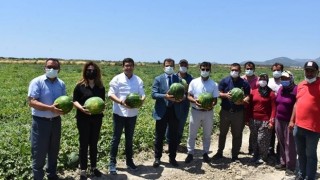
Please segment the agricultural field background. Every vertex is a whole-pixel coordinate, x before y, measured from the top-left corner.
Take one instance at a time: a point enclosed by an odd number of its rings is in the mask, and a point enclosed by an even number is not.
[[[0,179],[32,179],[31,162],[31,153],[29,140],[31,123],[31,112],[26,100],[29,82],[34,78],[44,73],[44,60],[12,60],[0,59],[0,70],[1,74],[0,79],[0,100],[1,104],[0,113]],[[154,121],[151,114],[155,102],[151,97],[151,88],[154,78],[163,72],[162,63],[146,63],[136,62],[134,73],[143,79],[147,98],[146,99],[144,105],[140,108],[134,136],[134,150],[136,154],[142,151],[152,151],[154,139]],[[75,108],[68,114],[62,116],[62,132],[61,145],[58,163],[58,167],[59,171],[69,170],[75,167],[67,167],[68,155],[72,152],[78,152],[78,131],[76,127],[75,112]],[[112,135],[112,104],[111,100],[107,99],[100,139],[98,146],[98,167],[106,167],[109,159],[110,143]],[[81,77],[82,68],[84,61],[61,61],[61,70],[58,76],[65,82],[68,96],[72,96],[74,88],[77,82]],[[103,81],[107,91],[109,88],[109,83],[113,76],[122,72],[122,66],[121,62],[115,62],[97,61],[102,71]],[[211,78],[218,83],[223,78],[229,75],[229,65],[220,65],[214,64],[212,68]],[[301,69],[284,68],[292,71],[295,77],[295,82],[297,83],[304,79],[303,70]],[[199,77],[199,67],[194,64],[190,64],[188,72],[195,77]],[[270,77],[272,73],[269,66],[265,67],[257,66],[255,75],[264,72],[268,73]],[[215,106],[215,127],[214,134],[219,121],[219,115],[220,105]],[[119,146],[119,159],[124,158],[124,136]],[[188,120],[185,129],[182,144],[186,144],[188,132]],[[178,71],[178,64],[174,70]],[[203,133],[200,130],[199,137]]]

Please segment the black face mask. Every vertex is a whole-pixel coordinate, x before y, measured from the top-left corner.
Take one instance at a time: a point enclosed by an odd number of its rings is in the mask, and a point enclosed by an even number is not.
[[[96,70],[90,71],[92,70],[87,70],[86,73],[85,77],[90,80],[93,80],[97,78],[97,71]]]

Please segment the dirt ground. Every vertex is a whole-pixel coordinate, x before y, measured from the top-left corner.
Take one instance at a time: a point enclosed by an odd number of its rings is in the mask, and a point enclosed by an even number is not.
[[[196,151],[192,162],[188,164],[184,163],[187,153],[178,153],[176,159],[180,166],[176,168],[169,164],[168,154],[164,153],[161,159],[162,165],[157,168],[153,168],[153,152],[142,152],[134,156],[134,161],[138,167],[138,171],[131,171],[126,169],[125,162],[123,161],[118,162],[117,166],[118,174],[116,175],[112,175],[108,174],[107,167],[102,168],[103,176],[99,178],[93,177],[90,179],[97,180],[138,180],[142,179],[181,180],[185,180],[190,179],[194,180],[203,179],[228,180],[285,180],[294,179],[294,176],[285,176],[285,171],[275,170],[273,160],[271,157],[271,164],[267,164],[257,165],[250,162],[251,156],[247,154],[249,130],[245,127],[241,152],[245,152],[239,155],[240,162],[231,162],[231,144],[232,138],[229,132],[224,154],[225,158],[221,159],[217,161],[213,161],[209,164],[202,162],[202,150],[201,138],[199,138]],[[214,134],[212,137],[212,141],[210,149],[212,150],[209,155],[211,157],[216,153],[218,145],[218,134]],[[79,175],[78,172],[65,172],[61,175],[66,179],[79,179]],[[317,176],[320,180],[320,161],[318,164],[318,172]],[[320,157],[320,150],[318,147],[318,157]]]

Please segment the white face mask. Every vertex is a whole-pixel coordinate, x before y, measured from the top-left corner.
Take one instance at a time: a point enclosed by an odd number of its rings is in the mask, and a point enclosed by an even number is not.
[[[210,75],[210,71],[201,71],[201,77],[204,77],[205,78],[209,76]]]
[[[173,67],[169,66],[170,67],[165,67],[164,71],[165,71],[166,74],[170,75],[174,73]]]
[[[305,80],[310,84],[316,81],[316,77],[309,79],[306,77],[305,76]]]
[[[239,77],[239,72],[237,71],[231,71],[230,74],[232,78],[236,78]]]
[[[252,76],[254,73],[254,71],[252,70],[245,70],[245,74],[248,76]]]
[[[58,70],[50,69],[45,69],[46,73],[46,76],[49,78],[56,78],[58,75]]]
[[[264,87],[267,85],[267,81],[263,80],[259,80],[258,84],[259,82],[259,86]]]
[[[281,71],[274,71],[273,73],[273,77],[276,78],[280,78],[281,76]]]
[[[180,67],[179,71],[183,73],[186,73],[187,71],[187,67]]]

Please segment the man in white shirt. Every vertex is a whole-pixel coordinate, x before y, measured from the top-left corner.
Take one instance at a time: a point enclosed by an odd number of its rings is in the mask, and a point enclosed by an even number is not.
[[[214,115],[213,108],[217,102],[217,97],[219,96],[219,92],[218,88],[216,84],[210,77],[211,67],[211,63],[207,62],[202,62],[200,65],[200,72],[201,76],[197,78],[192,80],[189,86],[188,91],[188,98],[192,105],[190,118],[189,129],[189,134],[187,146],[188,150],[188,155],[185,160],[185,163],[190,163],[193,159],[194,150],[195,146],[195,142],[197,135],[198,129],[202,124],[203,130],[203,161],[209,164],[210,160],[208,154],[209,150],[211,141],[211,136],[213,124],[213,113]],[[203,93],[210,93],[214,99],[212,105],[209,109],[205,109],[201,108],[201,105],[198,99],[199,95]]]
[[[273,72],[273,78],[269,78],[268,85],[275,93],[276,96],[279,89],[281,86],[281,75],[283,71],[284,67],[283,64],[279,63],[274,63],[271,68],[271,69]],[[275,128],[273,128],[272,131],[272,135],[269,148],[269,155],[275,156]],[[278,152],[280,150],[277,148],[276,152]]]
[[[143,82],[140,78],[133,73],[134,67],[134,63],[133,59],[129,58],[125,58],[123,61],[123,73],[117,75],[109,82],[110,88],[108,92],[108,96],[113,102],[113,135],[111,143],[110,159],[109,170],[110,174],[116,174],[116,158],[118,150],[118,147],[123,129],[125,130],[125,142],[126,164],[128,168],[132,170],[136,170],[137,168],[132,159],[133,155],[133,136],[137,117],[138,113],[138,109],[129,107],[125,102],[126,96],[131,93],[137,93],[141,96],[141,100],[144,101],[145,97],[144,87]]]

